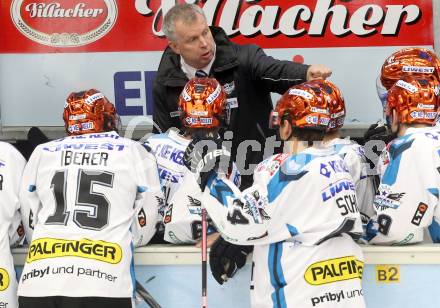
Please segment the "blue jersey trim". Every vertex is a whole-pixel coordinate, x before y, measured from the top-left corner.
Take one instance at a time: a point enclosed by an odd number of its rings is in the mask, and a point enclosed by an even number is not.
[[[297,228],[289,224],[286,224],[286,226],[288,230],[292,237],[297,235],[298,234],[299,234],[298,230],[296,229]]]
[[[281,263],[281,259],[283,251],[283,242],[276,243],[270,244],[269,249],[268,263],[269,269],[270,280],[273,287],[274,291],[271,295],[272,300],[274,308],[287,308],[285,295],[284,292],[284,288],[287,284],[284,277]]]
[[[378,233],[378,228],[377,230],[374,226],[374,222],[371,218],[366,225],[365,228],[365,233],[362,237],[363,239],[367,241],[371,241]]]
[[[273,202],[281,193],[288,184],[292,181],[300,180],[304,175],[309,172],[302,169],[316,157],[309,154],[300,153],[302,154],[295,155],[286,160],[271,179],[267,186],[268,195],[268,199],[269,203]]]
[[[401,159],[403,152],[409,149],[414,141],[414,139],[407,141],[411,135],[406,135],[391,144],[389,151],[390,161],[386,169],[382,179],[382,183],[388,185],[393,185],[396,181],[398,172],[400,165]]]
[[[216,179],[216,174],[212,174],[207,182],[207,187],[209,187],[210,192],[211,196],[212,196],[218,200],[221,204],[227,207],[228,206],[227,201],[227,197],[229,196],[234,197],[234,194],[230,187],[224,183],[221,179]]]
[[[430,225],[428,229],[430,233],[432,240],[435,243],[440,243],[440,225],[436,220],[435,218],[434,218],[431,225]]]
[[[437,188],[428,188],[428,191],[437,198],[439,197],[439,189]]]
[[[143,186],[139,186],[138,185],[137,190],[138,193],[142,193],[146,191],[147,191],[147,187]]]

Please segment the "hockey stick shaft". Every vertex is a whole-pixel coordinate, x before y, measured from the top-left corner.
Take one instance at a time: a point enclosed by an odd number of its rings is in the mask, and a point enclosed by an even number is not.
[[[208,304],[207,293],[207,213],[205,208],[202,208],[202,308],[207,308]]]
[[[139,281],[136,280],[136,291],[148,305],[152,308],[161,308],[161,306],[159,304],[152,296],[142,285]]]

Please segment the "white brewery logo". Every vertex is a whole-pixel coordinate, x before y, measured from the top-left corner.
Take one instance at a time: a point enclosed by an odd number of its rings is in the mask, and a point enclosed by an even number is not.
[[[400,27],[417,22],[422,13],[419,6],[421,1],[412,0],[413,4],[402,5],[398,4],[388,4],[381,6],[372,1],[359,1],[363,4],[350,14],[342,0],[337,3],[332,0],[316,0],[313,7],[312,1],[276,1],[280,4],[286,2],[289,7],[282,8],[273,1],[264,4],[264,0],[256,1],[247,0],[248,6],[241,11],[243,0],[208,0],[202,2],[204,11],[207,18],[208,24],[215,24],[223,28],[228,36],[237,35],[243,35],[247,36],[260,35],[268,37],[280,34],[291,37],[297,37],[305,35],[316,36],[323,36],[325,32],[330,32],[336,36],[343,36],[351,34],[361,37],[373,35],[398,35]],[[160,0],[160,7],[154,10],[150,5],[154,1],[134,0],[136,11],[145,16],[153,15],[152,30],[153,34],[160,37],[164,36],[161,26],[163,17],[175,4],[176,0]],[[185,0],[186,3],[193,3],[198,1],[190,0]],[[302,26],[298,21],[305,22]],[[329,18],[329,26],[326,25]]]
[[[47,1],[37,0],[33,1],[19,0],[13,0],[11,5],[10,12],[13,23],[20,32],[28,38],[38,43],[49,46],[56,47],[75,47],[89,44],[105,36],[112,28],[116,21],[118,13],[118,8],[115,0],[83,1],[74,0],[70,1]],[[66,23],[74,20],[79,23],[83,22],[87,24],[92,20],[100,20],[99,24],[80,33],[76,30],[68,31],[65,26],[62,31],[42,31],[33,25],[38,25],[38,20],[42,20],[42,24],[53,19],[54,24],[66,21]],[[96,5],[99,1],[103,2],[100,6]],[[32,21],[32,23],[26,21]]]

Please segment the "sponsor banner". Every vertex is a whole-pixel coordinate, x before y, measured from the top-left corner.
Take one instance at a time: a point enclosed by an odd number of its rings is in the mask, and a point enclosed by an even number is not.
[[[346,257],[337,258],[333,259],[325,260],[311,264],[307,269],[304,274],[304,278],[307,283],[311,285],[320,285],[332,283],[345,280],[356,279],[362,279],[362,275],[363,271],[364,263],[353,256],[348,256]]]
[[[40,260],[49,258],[70,257],[76,257],[92,259],[112,264],[116,264],[120,262],[122,258],[122,248],[117,244],[98,240],[96,241],[87,239],[75,240],[69,240],[50,238],[41,238],[33,241],[30,245],[26,262],[29,263]]]
[[[264,48],[295,48],[383,46],[410,45],[433,45],[432,0],[361,0],[357,1],[337,0],[313,0],[291,1],[267,0],[254,1],[234,0],[221,0],[191,1],[186,2],[197,3],[203,8],[209,24],[221,26],[236,43],[257,43]],[[0,26],[3,32],[8,34],[0,43],[0,53],[49,53],[72,52],[147,51],[162,51],[166,44],[162,28],[163,17],[176,2],[182,3],[185,1],[167,0],[50,0],[2,0],[0,4]]]
[[[167,43],[161,29],[163,16],[178,0],[47,0],[2,0],[0,4],[0,27],[5,35],[0,44],[0,127],[43,126],[63,126],[62,113],[65,99],[71,92],[94,88],[100,90],[115,106],[124,126],[128,125],[131,120],[143,127],[152,125],[153,104],[152,85],[162,53]],[[331,81],[338,85],[344,95],[347,108],[346,124],[362,125],[366,127],[382,118],[381,106],[376,93],[376,80],[383,62],[390,54],[403,47],[418,46],[433,49],[433,33],[432,0],[359,0],[355,1],[339,0],[304,0],[299,1],[262,0],[258,1],[228,0],[188,1],[197,3],[204,8],[209,23],[223,27],[232,40],[241,44],[254,43],[262,46],[269,55],[282,60],[291,60],[302,63],[324,63],[333,70]],[[231,108],[239,106],[239,100],[229,103]],[[235,84],[227,85],[227,91],[233,89]],[[279,98],[278,94],[273,94],[273,102]]]

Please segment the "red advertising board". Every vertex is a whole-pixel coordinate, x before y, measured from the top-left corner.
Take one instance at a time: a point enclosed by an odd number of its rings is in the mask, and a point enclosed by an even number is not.
[[[236,43],[256,43],[264,48],[361,47],[376,46],[433,45],[432,0],[299,0],[291,1],[269,0],[252,1],[236,0],[208,0],[197,1],[204,10],[210,24],[221,26]],[[185,1],[165,0],[1,0],[0,5],[0,26],[2,38],[0,42],[0,53],[45,53],[90,52],[146,51],[159,51],[164,49],[166,42],[161,29],[163,16],[175,3]]]

